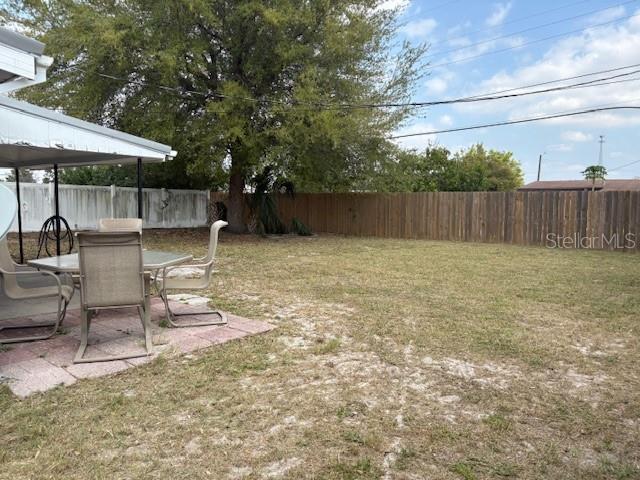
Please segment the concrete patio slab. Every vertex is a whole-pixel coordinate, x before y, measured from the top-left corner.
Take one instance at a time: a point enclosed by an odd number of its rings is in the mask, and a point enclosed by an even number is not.
[[[21,397],[48,390],[57,386],[74,384],[78,379],[99,377],[120,372],[151,361],[160,354],[172,354],[189,353],[233,340],[270,331],[276,327],[267,323],[230,315],[228,325],[178,328],[161,328],[160,323],[164,316],[164,306],[159,299],[152,299],[151,317],[153,325],[154,356],[85,364],[73,364],[73,358],[77,350],[79,341],[79,310],[69,310],[63,326],[63,332],[48,340],[0,346],[0,383],[6,383],[14,394]],[[86,357],[109,355],[144,351],[141,323],[135,309],[102,310],[92,321]],[[173,310],[185,313],[206,311],[206,306],[171,302]],[[50,320],[54,314],[38,314],[34,321]],[[197,314],[193,319],[183,317],[184,321],[199,319]]]

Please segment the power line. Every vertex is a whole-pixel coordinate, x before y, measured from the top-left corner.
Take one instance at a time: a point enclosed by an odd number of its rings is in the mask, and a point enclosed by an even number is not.
[[[638,160],[631,162],[614,168],[612,169],[607,169],[608,173],[615,171],[617,171],[636,164],[640,163],[640,160]]]
[[[496,28],[515,23],[517,23],[561,10],[575,6],[593,1],[594,0],[581,0],[576,2],[555,8],[542,11],[531,15],[510,20],[504,22],[498,26],[481,29],[469,32],[467,34],[448,38],[447,39],[431,43],[431,46],[449,42],[468,37],[468,36],[487,31],[495,30]]]
[[[463,46],[462,46],[447,50],[437,51],[426,56],[431,57],[439,55],[444,55],[455,52],[472,48],[476,46],[485,44],[531,31],[555,25],[605,11],[639,1],[637,0],[628,0],[628,1],[611,6],[606,8],[595,10],[550,22],[544,24],[531,27],[511,33]]]
[[[639,69],[634,71],[603,78],[572,84],[527,92],[515,93],[500,95],[487,94],[480,96],[443,100],[423,102],[413,102],[401,104],[395,104],[391,103],[387,104],[365,105],[351,106],[351,108],[368,108],[399,107],[404,106],[419,107],[445,105],[463,103],[470,103],[519,97],[548,93],[573,89],[614,84],[630,81],[638,81],[640,78],[637,78],[607,82],[606,81],[621,77],[640,73]]]
[[[582,28],[545,37],[513,46],[476,55],[429,66],[433,69],[473,60],[487,56],[505,52],[531,45],[544,42],[552,39],[559,38],[573,34],[586,31],[591,29],[609,25],[640,16],[640,13],[601,23]]]
[[[637,81],[638,79],[619,80],[610,82],[605,81],[640,73],[640,69],[615,75],[586,81],[573,84],[526,92],[502,94],[509,92],[575,79],[606,73],[610,73],[640,66],[640,64],[626,66],[549,81],[536,84],[513,88],[500,91],[453,99],[418,102],[369,104],[336,104],[293,101],[289,102],[269,99],[257,99],[249,97],[227,95],[219,92],[206,92],[191,90],[184,90],[173,87],[102,73],[95,73],[96,75],[110,79],[127,82],[138,85],[152,87],[182,95],[191,94],[221,98],[237,99],[254,103],[268,103],[289,106],[305,106],[328,110],[372,108],[396,108],[411,107],[415,108],[462,103],[469,103],[519,97],[594,86],[600,86],[627,81]],[[68,67],[79,70],[85,73],[92,73],[75,66]]]
[[[573,113],[555,114],[544,116],[528,118],[517,120],[500,122],[450,129],[399,135],[388,137],[391,140],[411,137],[449,133],[485,128],[502,126],[527,123],[545,120],[582,115],[606,111],[617,110],[640,110],[640,106],[623,106],[620,107],[594,108]]]
[[[538,83],[534,84],[530,84],[525,86],[517,87],[506,89],[491,93],[490,95],[495,95],[504,93],[514,91],[557,83],[570,80],[573,80],[595,75],[614,72],[631,68],[640,67],[640,63],[626,66],[613,68],[605,70],[589,73],[553,80]],[[479,94],[468,98],[473,98],[485,96],[488,94]]]

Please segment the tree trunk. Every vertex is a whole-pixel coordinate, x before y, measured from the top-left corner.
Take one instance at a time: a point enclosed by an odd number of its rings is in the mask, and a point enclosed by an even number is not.
[[[227,218],[229,224],[227,230],[234,233],[245,233],[247,229],[245,224],[243,215],[245,202],[244,197],[245,179],[243,169],[243,159],[238,151],[231,153],[232,158],[232,162],[229,185],[229,190]]]

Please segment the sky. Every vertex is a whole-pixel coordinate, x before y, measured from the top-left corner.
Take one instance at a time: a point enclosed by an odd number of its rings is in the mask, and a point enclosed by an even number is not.
[[[634,68],[537,87],[534,90],[581,82],[640,70],[640,0],[536,0],[487,1],[483,0],[387,0],[384,8],[400,8],[399,40],[428,44],[429,74],[418,83],[413,101],[426,101],[457,98],[493,92],[611,69],[639,65]],[[401,139],[396,140],[402,147],[423,149],[433,142],[456,151],[479,142],[489,148],[512,151],[522,165],[526,182],[536,181],[539,154],[543,154],[541,180],[581,179],[583,169],[599,162],[600,136],[604,135],[603,164],[609,171],[608,178],[640,178],[640,110],[606,112],[539,122]],[[408,120],[396,133],[400,135],[492,123],[607,106],[640,106],[640,72],[608,81],[630,80],[617,83],[480,103],[431,107]]]

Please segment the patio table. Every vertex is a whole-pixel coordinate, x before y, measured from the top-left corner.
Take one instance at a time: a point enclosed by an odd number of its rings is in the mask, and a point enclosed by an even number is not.
[[[193,260],[192,255],[186,254],[152,250],[143,250],[143,263],[145,271],[157,271],[172,266],[178,265]],[[79,273],[79,261],[77,253],[65,255],[43,258],[28,261],[29,266],[42,270],[47,270],[55,272],[77,274]]]
[[[192,260],[193,256],[189,254],[150,250],[143,250],[143,266],[145,271],[156,272],[165,268],[178,265]],[[74,274],[79,274],[79,259],[77,254],[66,255],[43,258],[28,261],[29,266],[42,270],[46,270],[54,272]],[[150,276],[145,275],[145,288],[146,292],[150,292]],[[146,314],[149,315],[149,295],[145,295],[145,306]]]

